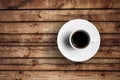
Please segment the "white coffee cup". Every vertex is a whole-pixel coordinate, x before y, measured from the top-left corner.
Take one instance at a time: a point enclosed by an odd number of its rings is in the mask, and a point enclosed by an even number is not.
[[[89,35],[89,33],[84,30],[76,30],[72,32],[69,37],[69,42],[72,48],[77,49],[82,49],[88,46],[90,42],[95,42],[98,40],[96,39],[91,39]]]

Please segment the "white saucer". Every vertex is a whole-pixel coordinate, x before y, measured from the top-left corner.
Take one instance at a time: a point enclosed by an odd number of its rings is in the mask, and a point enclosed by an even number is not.
[[[59,31],[58,33],[57,40],[58,47],[63,56],[64,56],[68,59],[76,62],[80,62],[85,61],[89,59],[95,55],[99,48],[100,44],[100,36],[98,31],[94,25],[88,21],[87,20],[79,19],[75,19],[70,21],[66,23],[65,23]],[[77,50],[71,47],[70,43],[69,42],[69,38],[70,34],[74,31],[76,31],[77,30],[84,30],[88,33],[90,37],[90,42],[88,46],[83,49]],[[91,42],[93,41],[91,39],[96,40],[95,42]]]

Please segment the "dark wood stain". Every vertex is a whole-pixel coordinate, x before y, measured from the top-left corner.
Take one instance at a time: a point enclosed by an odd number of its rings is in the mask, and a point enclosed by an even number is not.
[[[107,75],[105,73],[101,73],[101,76],[104,77]]]
[[[21,3],[16,4],[13,6],[8,6],[7,9],[19,9],[19,7],[26,5],[28,3],[32,2],[32,0],[24,0],[20,2]]]

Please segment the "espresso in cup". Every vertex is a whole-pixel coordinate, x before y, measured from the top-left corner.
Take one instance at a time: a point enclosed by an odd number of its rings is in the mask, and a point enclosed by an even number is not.
[[[70,38],[71,42],[70,40],[72,46],[79,49],[87,47],[88,43],[89,45],[90,39],[90,38],[87,32],[86,32],[82,30],[78,30],[80,31],[76,31],[71,34]]]

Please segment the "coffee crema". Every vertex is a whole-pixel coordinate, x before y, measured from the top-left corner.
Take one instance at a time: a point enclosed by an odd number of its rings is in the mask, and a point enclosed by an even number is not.
[[[72,34],[71,41],[74,47],[79,48],[84,48],[89,44],[90,40],[90,38],[87,32],[80,30],[81,31],[77,31]]]

